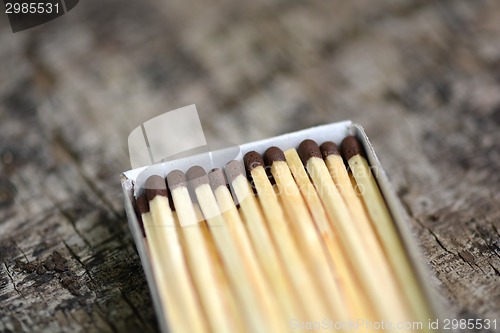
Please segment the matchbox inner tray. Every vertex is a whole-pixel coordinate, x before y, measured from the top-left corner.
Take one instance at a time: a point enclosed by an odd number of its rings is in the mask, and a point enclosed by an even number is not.
[[[429,305],[430,313],[436,314],[436,306],[433,302],[433,291],[428,287],[429,274],[426,267],[421,259],[420,252],[412,236],[405,219],[405,214],[397,197],[388,180],[387,176],[382,168],[371,144],[366,134],[361,126],[350,121],[344,121],[310,128],[270,138],[241,145],[235,150],[234,148],[196,155],[176,160],[164,162],[147,167],[139,168],[124,172],[121,177],[121,181],[124,195],[125,206],[129,227],[133,236],[144,270],[152,297],[159,324],[163,332],[169,332],[168,322],[164,315],[163,306],[152,269],[152,264],[148,253],[146,240],[134,209],[134,190],[143,186],[146,178],[143,173],[152,174],[166,175],[171,171],[177,169],[186,172],[191,166],[198,165],[207,170],[215,168],[224,168],[225,164],[232,160],[242,161],[245,153],[253,150],[263,154],[268,147],[275,146],[283,150],[291,148],[297,148],[304,139],[311,139],[319,143],[330,141],[340,144],[343,138],[353,135],[357,138],[364,148],[369,165],[379,171],[373,174],[388,207],[394,223],[421,290]]]

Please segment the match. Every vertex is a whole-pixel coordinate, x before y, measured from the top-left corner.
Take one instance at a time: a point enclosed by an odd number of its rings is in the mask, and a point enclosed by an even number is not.
[[[165,283],[169,278],[169,270],[162,259],[163,250],[161,241],[157,235],[147,199],[145,193],[141,193],[136,200],[143,224],[147,239],[148,251],[152,265],[151,265],[157,288],[162,304],[161,308],[168,319],[169,327],[173,330],[183,332],[190,329],[189,324],[186,320],[186,313],[183,313],[182,308],[176,305],[179,298],[176,289],[173,284]]]
[[[250,280],[254,283],[256,291],[264,304],[263,308],[267,310],[267,316],[281,320],[280,324],[286,323],[287,318],[293,318],[294,312],[287,312],[287,307],[278,299],[272,289],[272,283],[267,279],[255,253],[241,217],[237,209],[227,185],[226,178],[221,168],[211,170],[208,174],[210,185],[217,201],[218,206],[223,216],[226,223],[225,225],[232,238],[236,240],[236,244],[240,258],[245,266]]]
[[[247,171],[252,177],[267,224],[281,258],[292,284],[301,297],[309,312],[310,318],[330,318],[337,313],[335,307],[330,307],[330,303],[325,298],[320,287],[308,272],[308,268],[295,243],[284,216],[284,213],[264,168],[264,161],[259,153],[252,151],[245,154],[244,159],[245,166]],[[300,292],[306,290],[309,292]]]
[[[167,180],[172,196],[186,246],[185,251],[187,255],[191,273],[203,306],[206,312],[211,331],[216,332],[225,332],[229,333],[237,331],[241,325],[238,321],[235,313],[232,317],[233,308],[231,305],[231,301],[224,297],[227,293],[225,284],[221,283],[220,279],[217,275],[216,257],[210,256],[209,246],[206,239],[203,234],[202,228],[192,204],[187,186],[187,181],[184,173],[179,170],[173,170],[167,176]]]
[[[284,154],[289,167],[296,182],[308,207],[312,217],[327,249],[338,276],[339,282],[346,295],[346,301],[349,305],[353,318],[368,318],[375,319],[374,312],[362,291],[359,279],[354,273],[347,259],[346,252],[339,240],[334,224],[329,220],[322,203],[304,167],[296,150],[292,148],[285,151]]]
[[[264,161],[266,165],[271,167],[271,172],[275,181],[286,213],[292,223],[289,223],[295,234],[295,238],[311,270],[315,275],[318,280],[330,308],[336,315],[339,320],[347,320],[348,316],[344,305],[346,301],[346,297],[339,289],[339,283],[337,275],[332,263],[326,255],[326,250],[315,228],[314,223],[297,185],[291,173],[282,150],[276,147],[269,147],[264,154]]]
[[[291,284],[283,264],[279,257],[275,246],[267,229],[264,217],[245,174],[243,165],[239,162],[234,160],[228,163],[225,167],[226,174],[234,193],[235,198],[240,205],[241,217],[243,219],[257,257],[263,268],[269,282],[286,314],[290,318],[297,318],[306,319],[309,314],[302,305],[305,303],[299,301],[300,291],[296,291]]]
[[[404,318],[409,320],[412,317],[408,308],[407,302],[401,297],[402,291],[386,258],[360,199],[356,193],[353,187],[343,160],[338,147],[335,143],[327,141],[320,146],[321,153],[330,174],[352,216],[357,228],[374,266],[377,267],[377,272],[380,281],[386,281],[385,295],[387,299],[390,299],[393,306],[403,309],[406,313]]]
[[[305,140],[299,145],[298,152],[300,157],[308,172],[331,219],[336,225],[340,240],[348,251],[347,253],[350,259],[352,267],[355,269],[360,281],[374,308],[378,313],[378,317],[382,320],[400,321],[406,319],[406,313],[392,302],[393,300],[386,297],[385,290],[379,287],[385,284],[378,273],[378,268],[373,264],[364,240],[360,237],[360,233],[339,191],[334,183],[324,162],[318,144],[312,140]]]
[[[348,163],[355,181],[361,188],[360,193],[367,211],[370,217],[374,228],[381,242],[386,255],[399,282],[406,299],[409,303],[412,310],[418,319],[424,321],[431,317],[428,309],[428,305],[418,283],[415,273],[412,268],[390,214],[388,210],[383,197],[373,176],[369,164],[364,156],[364,151],[361,145],[354,136],[348,136],[342,141],[341,146],[342,154],[344,158]]]
[[[177,232],[177,228],[175,224],[169,204],[166,184],[163,177],[156,175],[152,175],[146,180],[145,187],[145,193],[148,201],[152,219],[148,219],[148,227],[149,239],[153,239],[155,244],[155,257],[162,262],[158,267],[167,274],[160,284],[171,285],[175,286],[174,291],[176,295],[175,300],[176,306],[183,315],[184,324],[189,330],[198,332],[208,332],[201,308],[196,298],[185,262],[184,256]]]
[[[192,187],[200,206],[202,212],[205,217],[208,227],[222,260],[230,281],[232,285],[232,289],[235,293],[243,310],[243,315],[245,319],[246,325],[253,332],[261,332],[267,328],[274,332],[286,332],[285,322],[281,316],[277,314],[272,303],[269,298],[266,298],[267,302],[259,296],[264,295],[266,290],[258,289],[254,281],[249,278],[253,275],[247,268],[241,258],[242,256],[236,244],[238,240],[231,235],[228,229],[226,222],[219,208],[214,194],[210,186],[208,175],[202,167],[198,166],[193,166],[187,171],[186,176],[188,182],[188,186]],[[258,287],[263,288],[262,283]]]

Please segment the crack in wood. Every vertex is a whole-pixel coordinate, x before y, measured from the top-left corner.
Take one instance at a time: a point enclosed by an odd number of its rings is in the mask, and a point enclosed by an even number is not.
[[[491,263],[488,263],[488,264],[494,271],[497,276],[500,276],[500,271],[495,268]]]
[[[80,265],[83,269],[90,280],[93,283],[94,289],[96,285],[97,285],[93,278],[91,273],[88,270],[85,265],[81,260],[80,258],[72,248],[62,239],[61,240],[61,241],[65,246],[70,254]]]
[[[127,296],[123,291],[123,289],[119,288],[120,290],[120,292],[123,298],[127,304],[131,309],[137,318],[139,318],[140,322],[146,325],[146,323],[143,317],[140,313],[136,307],[133,303]]]
[[[17,287],[15,283],[15,281],[13,277],[8,268],[7,262],[6,264],[4,261],[3,265],[4,264],[7,274],[12,284],[13,288],[17,293],[19,295],[25,299],[26,299],[23,294],[23,292],[22,294],[18,288],[17,290]]]

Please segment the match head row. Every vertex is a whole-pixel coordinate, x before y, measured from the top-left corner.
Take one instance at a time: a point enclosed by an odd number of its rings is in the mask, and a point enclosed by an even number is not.
[[[286,161],[284,152],[279,147],[269,147],[262,156],[257,151],[251,151],[245,154],[243,159],[244,167],[241,162],[235,160],[228,162],[223,170],[219,168],[213,169],[207,173],[203,167],[197,165],[192,167],[185,173],[180,170],[173,170],[167,175],[166,179],[158,175],[152,175],[147,178],[144,187],[144,193],[137,198],[137,207],[140,212],[145,212],[149,210],[147,203],[157,196],[169,197],[169,190],[172,191],[179,187],[189,187],[193,189],[205,184],[209,184],[214,191],[221,186],[226,186],[234,181],[238,176],[242,175],[246,178],[246,172],[250,173],[255,168],[261,166],[269,166],[278,161]],[[335,143],[329,141],[325,142],[320,146],[314,141],[309,139],[302,141],[298,148],[298,154],[305,165],[309,159],[313,157],[322,158],[332,155],[341,155],[347,160],[356,155],[363,154],[363,150],[360,144],[356,138],[352,136],[348,136],[342,141],[340,149]]]
[[[313,140],[307,139],[301,142],[297,150],[300,157],[304,165],[306,164],[309,159],[313,157],[322,158],[332,155],[342,155],[347,160],[356,155],[364,153],[361,145],[357,139],[353,136],[348,136],[342,141],[340,149],[336,144],[330,141],[325,142],[320,146]],[[269,147],[262,156],[254,150],[246,153],[243,160],[247,171],[250,172],[256,167],[260,166],[271,165],[276,161],[285,161],[285,154],[279,147]]]

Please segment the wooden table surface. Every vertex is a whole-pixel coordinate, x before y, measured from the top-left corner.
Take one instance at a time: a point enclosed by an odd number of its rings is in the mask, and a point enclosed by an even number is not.
[[[438,290],[436,298],[444,304],[450,318],[500,318],[500,1],[455,1],[406,0],[352,1],[217,0],[209,4],[202,0],[142,1],[101,1],[83,1],[68,14],[41,27],[14,34],[1,21],[0,48],[0,331],[5,332],[149,332],[158,330],[150,295],[126,220],[119,174],[130,167],[127,144],[128,134],[139,124],[166,111],[196,103],[207,135],[210,139],[242,143],[324,123],[350,119],[363,124],[406,210],[411,228],[430,268],[429,283]]]

